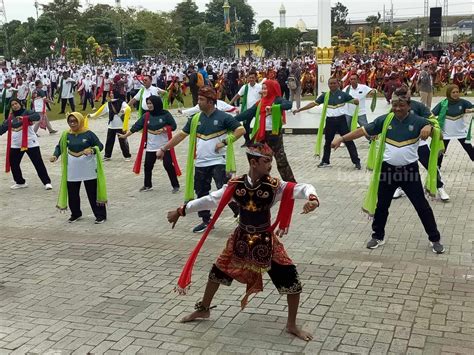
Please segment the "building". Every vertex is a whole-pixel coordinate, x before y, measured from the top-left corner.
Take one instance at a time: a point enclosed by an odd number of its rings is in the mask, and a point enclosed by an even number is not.
[[[257,40],[252,41],[235,43],[234,49],[234,54],[235,58],[238,58],[250,56],[258,58],[260,58],[264,57],[265,53],[265,52],[264,48],[259,45]]]

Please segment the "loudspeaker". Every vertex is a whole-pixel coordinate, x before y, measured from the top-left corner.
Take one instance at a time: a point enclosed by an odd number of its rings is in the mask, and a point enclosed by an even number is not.
[[[430,8],[429,29],[429,36],[432,37],[437,37],[441,36],[442,18],[442,8],[440,7],[432,7],[434,8]]]

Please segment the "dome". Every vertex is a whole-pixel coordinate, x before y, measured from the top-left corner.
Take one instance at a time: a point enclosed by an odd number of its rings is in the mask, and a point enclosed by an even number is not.
[[[295,27],[301,32],[308,32],[307,27],[304,21],[300,18],[297,22]]]

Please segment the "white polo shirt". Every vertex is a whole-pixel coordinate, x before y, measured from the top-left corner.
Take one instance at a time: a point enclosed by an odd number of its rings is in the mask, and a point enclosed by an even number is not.
[[[355,90],[350,84],[350,89],[348,93],[354,98],[357,98],[359,101],[359,115],[364,115],[367,113],[366,108],[366,98],[369,92],[374,89],[362,84],[358,84]],[[345,110],[347,115],[352,116],[356,108],[356,105],[347,103],[345,106]],[[342,90],[346,93],[347,86]]]
[[[154,96],[158,96],[160,92],[164,91],[154,86],[150,86],[148,89],[144,87],[142,87],[134,97],[134,99],[138,102],[140,101],[140,97],[143,90],[142,103],[142,109],[144,110],[148,110],[147,104],[146,103],[146,99],[151,96],[154,95]]]
[[[260,93],[262,89],[262,85],[257,83],[253,86],[249,85],[251,84],[246,84],[242,86],[238,92],[238,95],[242,97],[243,96],[244,96],[245,91],[245,87],[248,86],[247,101],[247,109],[248,109],[254,105],[259,99],[260,101]]]

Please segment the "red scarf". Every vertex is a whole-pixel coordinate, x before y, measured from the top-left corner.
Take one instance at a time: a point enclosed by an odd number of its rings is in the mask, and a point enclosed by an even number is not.
[[[151,113],[147,112],[145,114],[141,140],[139,148],[135,162],[133,169],[133,172],[138,175],[140,172],[141,168],[141,164],[143,156],[144,149],[147,139],[148,123],[150,115],[150,114]]]
[[[174,148],[171,148],[170,151],[171,156],[173,165],[177,176],[181,176],[182,174],[182,173],[178,164]],[[170,126],[166,126],[168,127],[165,127],[169,142],[172,138],[172,130]]]
[[[96,102],[99,101],[99,100],[102,96],[104,91],[104,87],[105,77],[103,77],[102,80],[102,82],[97,92],[97,95],[95,99]]]
[[[266,107],[271,107],[277,97],[281,96],[281,89],[278,81],[269,79],[262,84],[266,85],[267,91],[267,95],[262,98],[256,105],[258,106],[260,103],[260,114],[259,118],[260,122],[259,129],[254,140],[258,142],[265,140],[266,122]],[[286,115],[284,111],[282,114],[283,123],[286,123]]]
[[[7,146],[6,151],[5,172],[10,172],[10,155],[11,151],[12,133],[12,121],[13,117],[11,113],[7,119],[8,121]],[[28,129],[30,121],[28,116],[19,116],[22,120],[22,134],[21,151],[25,151],[28,150]]]
[[[229,183],[219,203],[215,213],[200,240],[190,255],[182,271],[176,288],[174,289],[180,294],[186,294],[191,281],[191,277],[194,264],[201,249],[207,237],[221,213],[231,200],[236,187],[236,184]],[[272,233],[276,227],[285,232],[287,232],[290,224],[294,205],[293,191],[296,183],[288,182],[283,193],[279,209],[275,223],[269,228]]]

